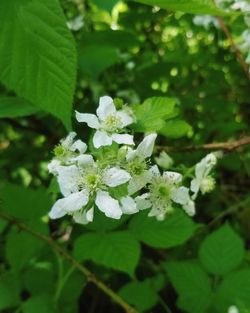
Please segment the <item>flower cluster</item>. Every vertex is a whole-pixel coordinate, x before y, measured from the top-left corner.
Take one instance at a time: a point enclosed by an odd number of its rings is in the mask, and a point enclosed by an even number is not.
[[[153,216],[162,221],[167,214],[173,211],[177,204],[190,216],[195,214],[195,200],[199,191],[203,194],[214,189],[215,181],[210,173],[216,162],[216,155],[212,153],[208,155],[195,166],[195,174],[189,188],[183,184],[183,175],[173,171],[165,171],[161,173],[157,165],[152,163],[151,157],[157,135],[152,133],[145,136],[141,143],[135,148],[133,135],[129,133],[128,126],[136,122],[132,111],[129,107],[122,105],[117,109],[112,98],[105,96],[100,98],[99,106],[96,111],[97,115],[76,112],[76,121],[86,123],[89,127],[94,129],[92,153],[87,153],[87,145],[79,139],[75,139],[76,133],[72,132],[54,148],[54,157],[48,166],[49,171],[56,177],[63,198],[56,201],[49,213],[50,219],[56,219],[70,214],[77,223],[86,224],[94,220],[94,211],[98,209],[110,218],[120,219],[123,214],[133,214],[142,210],[148,210],[148,216]],[[165,153],[161,153],[160,157],[155,159],[166,167],[173,166],[173,160]]]

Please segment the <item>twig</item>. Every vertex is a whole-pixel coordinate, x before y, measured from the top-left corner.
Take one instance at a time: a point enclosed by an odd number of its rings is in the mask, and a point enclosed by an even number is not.
[[[207,150],[211,151],[216,150],[223,150],[229,152],[230,152],[239,148],[240,147],[250,144],[250,136],[245,136],[238,140],[234,141],[223,142],[204,144],[205,145],[191,146],[178,147],[162,146],[156,146],[157,150],[162,150],[168,152],[186,152],[202,150]]]
[[[242,53],[241,52],[235,43],[232,35],[229,29],[224,21],[221,17],[217,17],[217,19],[221,28],[227,37],[231,47],[243,69],[249,81],[250,81],[250,75],[249,68],[243,57]]]
[[[83,265],[81,264],[65,250],[55,241],[49,237],[38,232],[37,232],[23,223],[14,218],[9,216],[2,212],[0,212],[0,218],[10,223],[16,225],[20,229],[45,242],[60,255],[67,260],[87,278],[88,282],[92,282],[94,284],[114,301],[128,313],[139,313],[126,302],[117,294],[111,289]]]

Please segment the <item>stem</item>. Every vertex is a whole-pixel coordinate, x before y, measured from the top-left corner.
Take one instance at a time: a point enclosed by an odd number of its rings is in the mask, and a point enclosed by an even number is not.
[[[221,17],[217,17],[217,19],[221,28],[225,34],[228,39],[229,42],[232,49],[235,54],[237,59],[241,65],[246,76],[249,81],[250,81],[250,75],[249,68],[243,57],[242,53],[241,52],[235,43],[232,35],[229,29],[222,18]]]
[[[78,269],[78,271],[85,275],[88,281],[93,283],[95,285],[107,295],[128,313],[140,313],[137,311],[126,302],[103,282],[93,273],[90,270],[80,263],[55,241],[49,237],[34,230],[23,223],[12,217],[0,211],[0,218],[7,221],[11,224],[15,225],[20,229],[43,241],[49,245],[59,255],[71,263],[74,268]]]
[[[210,143],[202,145],[194,146],[189,146],[177,148],[168,146],[157,146],[156,148],[159,150],[163,150],[167,152],[186,152],[202,150],[223,150],[227,152],[231,152],[239,148],[250,144],[250,136],[245,136],[238,140],[234,141],[222,142],[214,143]]]

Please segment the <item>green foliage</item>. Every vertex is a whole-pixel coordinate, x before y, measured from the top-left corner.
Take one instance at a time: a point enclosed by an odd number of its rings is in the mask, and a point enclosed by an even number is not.
[[[20,219],[30,220],[39,218],[46,214],[51,205],[51,200],[49,196],[43,188],[36,190],[8,183],[4,183],[0,188],[0,196],[2,200],[2,209],[10,215]]]
[[[231,273],[227,276],[225,278],[218,288],[217,293],[215,300],[215,306],[218,312],[224,312],[231,305],[236,305],[236,306],[248,309],[250,308],[250,301],[249,297],[250,289],[250,269],[244,269],[237,271]]]
[[[80,236],[76,241],[74,247],[74,253],[75,257],[79,260],[91,260],[98,264],[106,266],[106,267],[125,272],[132,276],[134,275],[136,265],[138,264],[140,255],[140,245],[129,233],[122,231],[118,232],[104,233],[91,233],[84,235]]]
[[[10,118],[26,116],[36,113],[39,109],[33,106],[27,101],[21,98],[15,97],[0,97],[0,118]]]
[[[25,233],[21,233],[13,229],[13,232],[9,233],[6,244],[6,259],[8,263],[12,270],[18,272],[25,266],[29,266],[29,263],[32,262],[32,258],[36,257],[43,246],[43,242],[40,240],[30,235]]]
[[[235,269],[242,261],[244,257],[244,244],[242,240],[227,223],[224,226],[207,236],[201,245],[199,253],[199,258],[202,264],[206,269],[209,272],[216,275],[223,275]]]
[[[143,281],[133,281],[125,285],[119,290],[119,294],[129,303],[135,306],[139,311],[139,312],[143,312],[150,309],[155,306],[159,298],[158,293],[164,284],[164,280],[162,276],[157,276],[155,277],[149,278]]]
[[[194,233],[197,227],[190,218],[180,211],[176,211],[163,221],[157,221],[156,219],[148,217],[146,212],[134,216],[129,225],[129,229],[137,239],[150,246],[158,248],[168,248],[176,246],[181,244],[188,240]]]
[[[242,13],[228,14],[216,8],[213,0],[140,0],[136,1],[98,0],[75,1],[61,0],[0,0],[0,239],[0,313],[41,313],[120,312],[119,305],[86,279],[79,268],[84,265],[103,283],[139,312],[227,313],[230,306],[237,306],[239,313],[248,313],[250,309],[250,285],[249,254],[244,247],[249,247],[250,239],[249,233],[250,225],[249,195],[250,155],[248,144],[231,151],[218,160],[218,169],[215,174],[217,185],[213,193],[197,198],[196,215],[191,218],[177,208],[162,221],[148,217],[148,210],[132,215],[124,215],[118,220],[109,218],[95,209],[94,221],[86,225],[77,225],[66,216],[57,221],[49,219],[48,212],[59,195],[59,187],[48,173],[47,165],[52,156],[50,152],[60,139],[66,136],[65,126],[70,129],[74,110],[85,113],[95,113],[99,96],[108,95],[120,99],[134,111],[137,121],[132,126],[136,144],[146,133],[157,132],[157,144],[152,160],[158,156],[160,147],[171,146],[169,153],[174,162],[170,169],[183,173],[183,184],[187,187],[194,174],[194,166],[208,151],[196,150],[174,153],[182,148],[210,143],[235,141],[249,133],[249,84],[231,46],[222,29],[211,24],[207,28],[193,23],[194,14],[224,15],[223,19],[238,47],[247,43],[241,36],[246,27]],[[81,125],[75,124],[73,128],[87,144],[94,135]],[[54,242],[69,256],[77,257],[78,269],[65,259],[64,253],[57,253],[53,246]],[[70,31],[66,23],[79,17],[83,19],[83,26]],[[110,188],[110,193],[120,198],[127,192],[127,184],[119,188]],[[114,145],[103,154],[103,161],[116,156],[118,147]],[[29,228],[28,232],[17,225],[20,221]],[[12,221],[3,219],[7,214]],[[241,57],[247,58],[247,50]]]
[[[177,0],[179,1],[171,0],[135,0],[137,1],[146,4],[156,6],[172,11],[181,11],[186,13],[201,14],[214,14],[219,15],[224,13],[217,8],[212,0]]]
[[[179,296],[178,301],[178,306],[185,311],[192,313],[201,313],[206,312],[210,305],[212,298],[212,291],[210,282],[209,277],[199,264],[195,262],[187,261],[185,262],[168,262],[163,265],[165,269],[171,282],[178,293]]]
[[[74,43],[70,34],[65,25],[65,20],[60,7],[56,0],[50,0],[42,1],[34,0],[30,1],[22,0],[0,1],[0,18],[2,25],[0,32],[0,79],[10,90],[14,90],[19,96],[29,100],[31,104],[51,113],[60,118],[69,129],[71,122],[71,110],[73,94],[75,86],[76,62]],[[10,46],[12,47],[12,54],[5,48]],[[28,60],[29,65],[25,64]]]
[[[0,309],[2,310],[6,309],[11,308],[19,304],[20,300],[19,294],[20,292],[20,286],[16,276],[10,272],[6,271],[6,272],[1,274],[0,277]]]

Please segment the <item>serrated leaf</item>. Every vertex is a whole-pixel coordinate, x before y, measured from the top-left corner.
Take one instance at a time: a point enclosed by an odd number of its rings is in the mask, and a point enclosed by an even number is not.
[[[17,218],[28,220],[35,219],[33,218],[38,218],[44,215],[48,212],[51,205],[51,200],[46,192],[46,190],[42,188],[36,190],[28,188],[5,182],[0,187],[0,197],[2,201],[1,209],[8,214]]]
[[[10,308],[17,306],[20,302],[20,296],[19,298],[20,288],[19,283],[17,278],[13,273],[9,272],[6,272],[0,275],[0,310],[2,310]]]
[[[73,38],[66,26],[66,22],[59,4],[57,0],[10,0],[10,1],[0,1],[0,18],[1,22],[0,35],[0,80],[4,83],[6,87],[16,92],[18,96],[22,97],[30,101],[34,105],[60,118],[69,129],[71,122],[71,111],[73,95],[75,86],[76,66],[76,55]]]
[[[227,276],[224,279],[217,289],[216,295],[214,303],[215,303],[216,312],[220,313],[221,312],[226,312],[230,306],[234,305],[240,308],[244,308],[241,312],[248,312],[243,310],[250,308],[250,269],[245,269],[231,273]]]
[[[165,122],[163,127],[158,131],[159,133],[159,134],[163,135],[168,138],[172,138],[177,139],[175,138],[180,138],[186,135],[192,128],[188,123],[183,120],[178,119],[174,119],[174,120],[167,121]]]
[[[197,262],[185,261],[187,262],[165,262],[164,267],[170,280],[177,292],[179,296],[178,301],[178,307],[188,312],[193,313],[202,313],[206,312],[209,307],[211,303],[212,297],[212,292],[210,279],[204,270],[200,266]]]
[[[196,226],[193,222],[184,212],[180,211],[175,211],[174,213],[166,217],[165,221],[159,221],[154,218],[147,216],[148,212],[143,212],[134,216],[129,225],[129,228],[135,237],[139,240],[150,246],[158,248],[167,248],[177,246],[183,243],[189,239],[193,234],[196,229]]]
[[[13,232],[9,233],[7,239],[5,250],[6,258],[12,270],[18,272],[24,267],[28,265],[32,258],[36,256],[43,246],[44,244],[42,241],[27,233],[22,233],[13,230]]]
[[[208,272],[217,275],[223,275],[229,272],[237,267],[242,261],[244,257],[244,244],[242,240],[227,223],[212,233],[205,238],[201,245],[199,252],[199,258],[201,262]]]
[[[152,97],[154,98],[149,98],[145,100],[143,104],[139,105],[134,105],[133,108],[136,118],[136,123],[134,127],[135,131],[142,132],[153,131],[157,131],[164,127],[165,120],[172,118],[178,114],[178,110],[176,108],[176,99],[172,98],[162,97]]]
[[[116,48],[112,46],[108,46],[107,44],[100,49],[100,45],[94,44],[96,45],[91,45],[82,47],[79,50],[79,68],[84,72],[96,78],[97,78],[100,73],[112,65],[118,62],[119,60],[119,54]]]
[[[119,295],[125,300],[129,303],[137,308],[139,312],[143,312],[150,309],[155,306],[158,301],[158,297],[157,290],[154,290],[151,285],[149,280],[146,280],[141,282],[139,281],[131,282],[123,286],[119,291]]]
[[[96,263],[117,270],[127,273],[132,276],[133,276],[137,264],[139,260],[140,252],[140,246],[138,242],[128,233],[124,231],[118,231],[120,232],[102,233],[90,233],[79,237],[76,241],[74,247],[74,253],[75,257],[79,260],[91,260]]]
[[[47,294],[45,289],[43,294],[36,295],[31,297],[26,301],[22,304],[22,312],[25,313],[45,313],[43,312],[50,313],[55,313],[56,311],[55,304],[53,301],[53,297],[52,299],[51,294]]]
[[[222,11],[217,8],[212,0],[177,0],[179,1],[173,0],[136,0],[134,1],[149,5],[155,6],[172,11],[181,11],[186,13],[201,14],[208,14],[225,15],[225,12]]]
[[[39,109],[33,106],[26,100],[21,98],[15,97],[0,97],[0,118],[9,118],[27,116],[35,113],[40,110]]]

